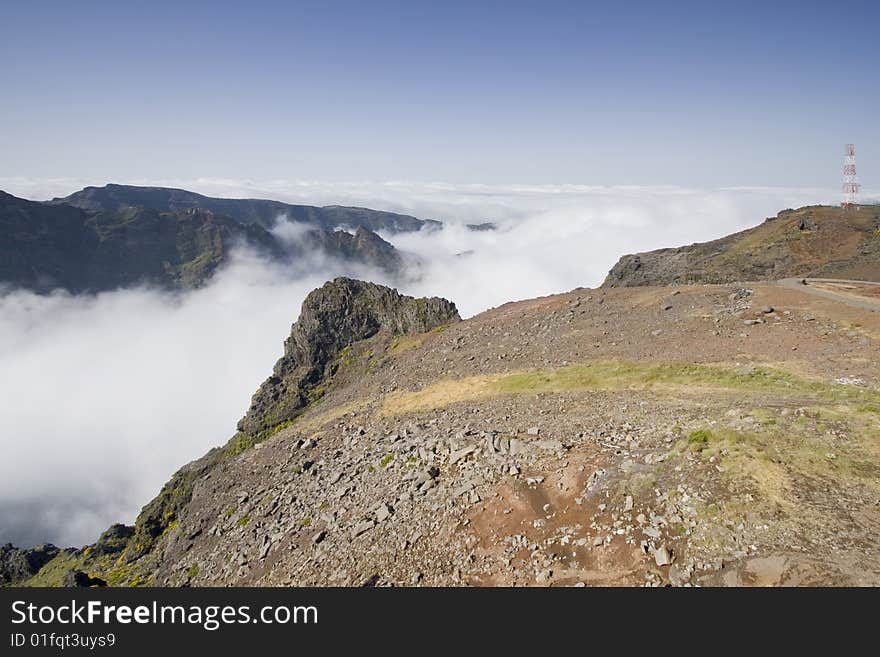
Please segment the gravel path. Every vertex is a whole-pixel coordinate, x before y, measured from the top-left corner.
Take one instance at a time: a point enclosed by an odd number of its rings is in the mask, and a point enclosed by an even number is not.
[[[849,296],[840,294],[827,290],[810,287],[810,284],[817,283],[852,284],[874,286],[880,286],[879,282],[848,280],[844,279],[789,278],[778,281],[779,285],[840,302],[850,306],[874,312],[880,312],[880,302],[874,302],[870,300],[855,299]]]

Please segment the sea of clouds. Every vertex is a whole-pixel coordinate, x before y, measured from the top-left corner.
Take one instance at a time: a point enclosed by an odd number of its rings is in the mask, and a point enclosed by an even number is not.
[[[41,295],[6,288],[0,297],[0,543],[78,545],[93,541],[111,522],[132,522],[140,509],[179,466],[227,440],[249,404],[251,394],[268,375],[307,292],[340,274],[388,283],[387,276],[318,256],[294,266],[274,265],[241,248],[205,288],[180,295],[143,288],[120,290],[91,296]],[[368,183],[203,180],[126,182],[181,187],[214,196],[271,198],[294,203],[358,205],[444,221],[443,230],[383,236],[400,249],[418,256],[422,263],[400,287],[407,294],[444,296],[456,302],[465,318],[508,301],[598,285],[621,254],[712,239],[754,225],[784,208],[834,201],[833,191],[816,189],[740,188],[701,190],[676,187],[500,186],[390,182]],[[37,200],[66,195],[90,181],[0,179],[0,190]],[[469,231],[466,223],[495,222],[496,231]],[[281,223],[283,238],[296,241],[299,232]]]

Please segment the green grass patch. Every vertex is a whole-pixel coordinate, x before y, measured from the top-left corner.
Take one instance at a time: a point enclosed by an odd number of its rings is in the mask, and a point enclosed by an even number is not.
[[[689,445],[693,448],[700,450],[709,444],[712,438],[712,433],[707,429],[699,429],[691,432],[688,436],[687,440]]]
[[[494,386],[502,393],[549,392],[582,389],[604,389],[625,388],[648,389],[673,386],[714,388],[786,394],[799,394],[837,401],[875,399],[880,403],[880,393],[867,389],[802,378],[788,372],[767,367],[735,367],[712,365],[669,363],[598,362],[594,363],[576,364],[550,371],[540,371],[513,374],[500,378]]]
[[[675,363],[611,361],[575,364],[552,370],[529,371],[502,375],[488,375],[441,380],[421,390],[408,392],[400,391],[387,395],[383,402],[383,413],[388,415],[431,410],[459,402],[480,400],[503,394],[529,394],[563,392],[577,390],[655,390],[674,393],[705,394],[714,391],[728,391],[765,396],[770,395],[844,404],[854,403],[880,405],[880,393],[877,389],[837,384],[827,381],[806,378],[778,369],[759,366],[734,366]]]
[[[31,587],[59,587],[63,585],[63,579],[68,572],[75,569],[82,570],[81,558],[79,558],[66,552],[61,552],[47,563],[34,575],[23,583],[22,586]]]

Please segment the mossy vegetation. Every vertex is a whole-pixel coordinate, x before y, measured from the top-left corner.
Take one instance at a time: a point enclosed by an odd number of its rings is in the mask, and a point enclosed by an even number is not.
[[[63,586],[63,581],[68,572],[72,570],[82,570],[83,558],[78,555],[73,555],[66,551],[62,551],[46,564],[33,576],[21,584],[22,586],[31,587],[58,587]]]
[[[254,435],[250,435],[243,432],[237,432],[227,443],[223,449],[224,458],[228,459],[233,458],[256,445],[268,439],[282,431],[296,424],[297,419],[291,419],[279,423]]]
[[[421,346],[430,334],[426,333],[419,333],[415,334],[403,334],[394,339],[390,345],[387,351],[389,355],[398,355]]]
[[[76,552],[63,551],[45,565],[33,576],[21,584],[27,587],[61,587],[65,585],[65,579],[71,571],[81,571],[93,578],[100,578],[113,587],[130,586],[144,586],[150,582],[141,570],[139,564],[130,563],[125,552],[118,554],[101,554],[89,548]]]
[[[875,495],[880,493],[880,417],[860,413],[857,405],[837,404],[830,406],[814,406],[798,408],[797,414],[781,413],[779,408],[757,407],[747,414],[755,419],[767,414],[776,414],[774,423],[755,421],[753,429],[740,430],[725,426],[694,430],[676,444],[666,461],[670,466],[688,452],[697,452],[700,458],[717,464],[723,476],[733,482],[742,482],[744,476],[753,482],[757,495],[756,504],[770,505],[772,511],[794,511],[799,503],[792,493],[795,481],[809,481],[821,487],[823,482],[841,482],[848,486],[868,489]]]

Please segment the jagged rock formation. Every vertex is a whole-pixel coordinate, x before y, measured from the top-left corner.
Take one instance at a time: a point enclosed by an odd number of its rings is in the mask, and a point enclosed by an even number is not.
[[[371,231],[381,230],[395,232],[417,231],[424,227],[435,228],[441,226],[440,222],[421,220],[411,216],[356,207],[334,206],[319,207],[303,205],[294,205],[276,201],[256,199],[229,199],[209,197],[182,189],[109,184],[102,187],[87,187],[66,197],[53,199],[50,203],[71,205],[85,210],[118,212],[133,206],[148,208],[163,212],[173,212],[196,208],[205,209],[231,218],[241,223],[255,223],[270,229],[280,216],[285,216],[292,221],[306,223],[318,228],[331,229],[341,226],[362,227]]]
[[[345,261],[359,263],[378,268],[393,274],[401,272],[405,263],[399,251],[391,244],[372,231],[359,226],[353,234],[341,230],[329,231],[311,231],[305,235],[305,242],[313,248],[335,256]]]
[[[320,384],[332,376],[335,358],[347,347],[355,342],[369,338],[384,329],[394,335],[425,332],[460,319],[454,304],[441,298],[418,299],[401,295],[395,290],[380,285],[344,278],[338,278],[309,294],[284,346],[284,355],[275,365],[272,376],[266,380],[254,396],[249,410],[238,426],[239,430],[252,435],[292,419],[313,399]]]
[[[375,267],[393,275],[402,272],[403,259],[393,246],[365,228],[358,228],[355,234],[314,227],[306,231],[294,242],[283,240],[256,222],[247,224],[205,208],[191,208],[162,211],[154,208],[123,205],[111,208],[83,209],[63,204],[45,204],[22,199],[0,192],[0,231],[5,237],[0,243],[0,282],[41,292],[62,288],[74,293],[99,291],[144,284],[170,289],[191,289],[203,285],[229,257],[233,247],[246,244],[268,258],[292,263],[316,251],[343,261]]]
[[[775,280],[788,277],[805,277],[880,280],[880,208],[873,206],[845,210],[837,207],[812,206],[794,210],[786,210],[756,227],[714,241],[623,256],[609,273],[602,287],[620,287],[693,283],[725,283],[739,281]]]
[[[33,576],[46,564],[59,554],[60,550],[52,544],[39,545],[31,549],[17,548],[10,544],[0,546],[0,586],[18,584]]]

